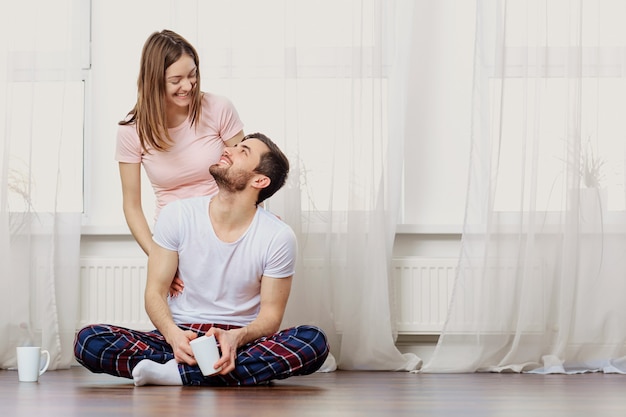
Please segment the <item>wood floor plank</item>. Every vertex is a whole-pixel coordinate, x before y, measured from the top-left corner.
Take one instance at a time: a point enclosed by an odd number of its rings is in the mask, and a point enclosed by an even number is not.
[[[233,388],[181,387],[134,387],[132,381],[104,375],[93,374],[79,366],[67,370],[51,371],[44,374],[38,383],[19,383],[16,371],[0,371],[0,417],[60,416],[64,417],[79,416],[214,416],[305,417],[309,416],[348,417],[393,416],[487,416],[510,417],[547,416],[615,416],[626,417],[626,376],[605,374],[567,375],[471,374],[414,374],[402,372],[346,372],[320,373],[278,381],[269,386]]]

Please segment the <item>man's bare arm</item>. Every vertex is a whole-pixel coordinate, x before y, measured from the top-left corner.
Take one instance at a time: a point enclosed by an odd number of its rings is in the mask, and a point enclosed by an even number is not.
[[[261,291],[260,310],[258,316],[249,325],[242,328],[228,331],[213,328],[207,334],[215,334],[220,343],[220,347],[222,351],[222,356],[215,366],[216,368],[222,367],[220,374],[225,374],[232,371],[235,366],[237,348],[250,342],[277,332],[283,319],[291,287],[292,280],[292,276],[285,278],[272,278],[263,276],[261,284]]]
[[[150,252],[148,263],[148,273],[145,294],[145,305],[146,311],[152,322],[165,338],[168,343],[173,348],[175,357],[178,362],[184,362],[192,365],[196,364],[189,342],[197,336],[192,331],[184,331],[177,326],[172,317],[167,300],[167,295],[178,266],[178,252],[168,250],[153,242]]]

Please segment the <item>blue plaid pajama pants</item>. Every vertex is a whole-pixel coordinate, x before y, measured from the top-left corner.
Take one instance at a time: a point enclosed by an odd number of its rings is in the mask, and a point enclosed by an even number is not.
[[[255,385],[277,379],[283,379],[293,376],[311,374],[321,367],[329,353],[329,348],[326,337],[322,330],[313,326],[304,325],[286,329],[238,348],[235,370],[225,375],[203,376],[198,366],[179,363],[178,368],[184,385],[229,386]],[[85,327],[78,332],[74,345],[74,354],[79,363],[94,373],[103,373],[132,379],[132,370],[140,360],[148,359],[162,364],[174,358],[172,348],[158,331],[144,332],[106,324],[98,324]],[[202,337],[212,326],[226,330],[237,328],[234,326],[214,324],[178,324],[181,329],[194,331]]]

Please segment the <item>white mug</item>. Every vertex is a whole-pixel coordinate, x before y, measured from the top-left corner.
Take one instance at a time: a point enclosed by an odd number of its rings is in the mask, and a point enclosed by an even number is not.
[[[17,354],[18,376],[20,382],[37,382],[39,378],[48,368],[50,361],[50,355],[47,350],[43,350],[39,347],[17,347]],[[45,355],[45,364],[43,359]]]
[[[220,354],[218,350],[217,343],[214,335],[208,336],[205,335],[197,338],[191,341],[190,344],[194,354],[194,356],[204,376],[208,376],[213,375],[220,371],[221,367],[216,369],[212,366],[220,359]]]

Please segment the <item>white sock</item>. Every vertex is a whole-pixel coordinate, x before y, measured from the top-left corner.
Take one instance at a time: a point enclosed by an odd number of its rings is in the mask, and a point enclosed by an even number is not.
[[[179,372],[177,363],[175,359],[173,359],[163,364],[158,363],[151,360],[146,359],[139,362],[132,371],[132,374],[135,386],[152,385],[182,385],[182,379]]]

